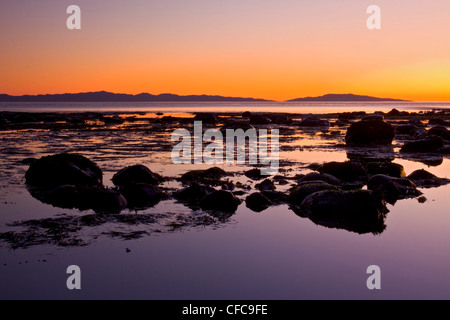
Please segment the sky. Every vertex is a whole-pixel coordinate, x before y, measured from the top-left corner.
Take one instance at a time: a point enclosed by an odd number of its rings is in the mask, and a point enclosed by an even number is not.
[[[329,93],[349,93],[421,101],[450,101],[450,0],[444,0],[339,0],[127,0],[39,0],[0,1],[0,92],[12,95],[70,93],[106,90],[111,92],[136,94],[146,92],[154,94],[171,93],[183,95],[200,94],[262,98],[280,101],[301,97],[322,95]],[[81,30],[70,30],[66,27],[67,7],[74,4],[81,8]],[[370,15],[366,11],[369,5],[379,5],[381,12],[381,30],[369,30],[366,23]]]

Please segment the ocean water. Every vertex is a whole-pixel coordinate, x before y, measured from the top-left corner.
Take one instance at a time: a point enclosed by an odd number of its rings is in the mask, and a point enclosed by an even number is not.
[[[21,160],[65,151],[79,152],[97,163],[103,169],[105,185],[112,186],[112,175],[125,166],[140,163],[169,178],[162,186],[177,189],[182,187],[175,179],[188,170],[211,167],[207,165],[174,165],[170,157],[170,136],[175,127],[169,127],[162,131],[124,129],[120,127],[109,127],[98,130],[47,130],[35,129],[0,131],[1,146],[0,175],[0,233],[14,231],[22,237],[17,243],[0,240],[0,299],[257,299],[283,299],[292,300],[315,299],[450,299],[450,293],[450,214],[450,185],[421,190],[428,201],[420,204],[417,199],[404,199],[388,207],[385,230],[379,234],[360,234],[343,229],[329,228],[297,215],[286,205],[273,206],[261,212],[254,212],[247,208],[244,201],[233,215],[204,224],[196,222],[209,214],[188,207],[171,199],[162,201],[153,207],[137,211],[123,210],[120,219],[111,219],[95,225],[81,225],[77,219],[96,214],[90,210],[83,211],[57,208],[33,198],[24,185],[24,175],[29,166]],[[0,110],[33,111],[94,111],[188,113],[198,111],[240,112],[244,111],[318,113],[353,111],[426,110],[449,107],[450,103],[395,103],[345,104],[295,105],[280,103],[260,104],[188,103],[147,103],[140,105],[81,104],[47,105],[0,105]],[[335,135],[280,125],[282,175],[289,177],[312,171],[307,167],[313,163],[348,160],[350,150],[340,147],[346,129],[333,129]],[[395,139],[392,146],[395,162],[403,165],[407,174],[418,169],[424,169],[440,177],[450,178],[450,161],[445,157],[433,164],[403,157],[398,152],[403,141]],[[242,175],[249,165],[218,165],[225,170],[235,174],[229,180],[254,186],[255,182]],[[68,290],[66,268],[77,264],[81,270],[81,290]],[[378,265],[381,271],[381,290],[368,290],[366,283],[368,278],[367,267]],[[67,218],[74,229],[64,233],[52,233],[44,226]],[[128,224],[126,217],[135,218],[137,214],[142,218]],[[277,190],[286,191],[291,185],[277,185]],[[149,223],[145,217],[153,217]]]

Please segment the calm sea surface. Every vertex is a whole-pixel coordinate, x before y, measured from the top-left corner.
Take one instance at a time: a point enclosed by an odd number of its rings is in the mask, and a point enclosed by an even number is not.
[[[158,147],[159,142],[170,141],[171,130],[159,133],[116,129],[91,131],[45,130],[0,131],[0,233],[12,230],[50,241],[17,248],[0,240],[0,299],[317,299],[450,299],[450,185],[421,190],[428,201],[420,204],[417,199],[400,200],[394,205],[389,205],[385,231],[380,234],[359,234],[341,229],[333,229],[314,224],[311,220],[299,217],[286,205],[273,206],[259,213],[251,211],[242,203],[234,215],[210,225],[177,224],[183,216],[196,217],[203,214],[200,210],[195,211],[173,200],[163,200],[154,207],[139,211],[124,210],[120,215],[154,215],[155,222],[133,224],[114,221],[73,230],[69,238],[80,240],[79,244],[63,246],[33,224],[33,220],[83,217],[94,212],[57,208],[40,202],[30,195],[24,184],[24,174],[29,167],[20,160],[66,151],[81,153],[96,162],[103,169],[105,185],[112,186],[111,176],[125,166],[140,163],[165,176],[174,178],[189,170],[210,167],[205,165],[176,165],[171,162],[170,151]],[[70,104],[0,104],[1,111],[100,111],[186,113],[198,111],[324,113],[352,111],[427,110],[450,107],[450,103],[196,103]],[[348,160],[347,151],[335,145],[343,142],[343,132],[330,137],[321,133],[280,127],[280,134],[292,138],[283,144],[280,159],[285,177],[310,172],[308,164]],[[396,162],[403,165],[407,174],[418,169],[424,169],[440,177],[450,178],[450,161],[445,157],[440,164],[433,166],[397,156],[402,142],[394,140],[392,151]],[[66,288],[66,270],[69,265],[79,265],[82,273],[82,290],[72,291]],[[366,268],[377,264],[381,269],[381,290],[368,290]],[[224,169],[236,174],[229,180],[255,185],[241,173],[250,167],[234,165],[219,165]],[[168,180],[164,186],[178,188],[182,187],[176,180]],[[290,186],[277,186],[277,190],[286,191]]]

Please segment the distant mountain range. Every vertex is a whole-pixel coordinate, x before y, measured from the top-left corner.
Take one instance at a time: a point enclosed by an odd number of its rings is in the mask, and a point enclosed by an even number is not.
[[[188,95],[184,96],[173,94],[163,94],[155,95],[147,93],[143,93],[134,95],[130,94],[121,94],[102,91],[98,92],[75,93],[55,94],[14,96],[6,94],[0,94],[0,102],[135,102],[166,101],[200,101],[198,102],[207,101],[234,101],[238,102],[243,101],[269,101],[269,100],[249,98],[233,97],[227,97],[215,95]]]
[[[348,94],[327,94],[322,96],[312,97],[298,98],[296,99],[288,100],[288,102],[303,101],[328,101],[332,102],[339,101],[407,101],[405,100],[386,98],[380,98],[362,95]]]
[[[0,102],[149,102],[154,101],[165,102],[173,102],[182,101],[187,102],[191,101],[196,102],[247,102],[270,101],[270,100],[250,98],[234,97],[228,97],[216,95],[191,95],[161,94],[155,95],[147,93],[143,93],[134,95],[130,94],[121,94],[102,91],[97,92],[76,93],[54,94],[26,95],[18,96],[14,96],[6,94],[0,94]],[[321,96],[300,98],[289,100],[287,102],[310,101],[398,101],[406,101],[404,100],[385,98],[379,98],[361,95],[347,94],[328,94]]]

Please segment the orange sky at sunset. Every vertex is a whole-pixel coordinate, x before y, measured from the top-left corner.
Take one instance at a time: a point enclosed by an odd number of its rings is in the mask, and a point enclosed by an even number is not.
[[[350,93],[422,101],[450,101],[450,4],[449,0],[421,1],[349,1],[227,0],[92,1],[83,0],[67,1],[27,1],[0,3],[0,30],[1,51],[0,93],[15,95],[97,91],[103,90],[119,93],[142,93],[207,94],[284,100],[330,93]],[[68,30],[66,26],[66,8],[73,3],[81,7],[82,30]],[[365,11],[371,3],[381,7],[381,30],[369,30],[365,24],[369,15]]]

